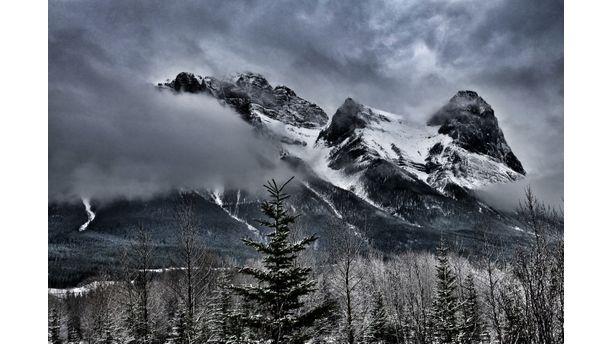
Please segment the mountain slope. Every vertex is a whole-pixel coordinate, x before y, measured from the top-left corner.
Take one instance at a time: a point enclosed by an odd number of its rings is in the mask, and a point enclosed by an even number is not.
[[[495,118],[481,125],[476,119],[467,125],[463,110],[455,109],[458,116],[448,115],[442,120],[438,112],[427,125],[420,125],[407,122],[402,117],[362,105],[349,98],[337,111],[328,127],[322,131],[318,139],[331,149],[329,160],[329,167],[351,174],[364,170],[371,162],[381,159],[404,170],[411,179],[420,180],[443,193],[451,195],[459,188],[465,190],[473,190],[490,184],[516,181],[522,178],[525,173],[507,145]],[[460,91],[449,103],[455,105],[467,92]],[[483,105],[489,105],[478,97]],[[471,146],[464,142],[473,142]],[[443,109],[449,108],[448,103]]]
[[[473,91],[460,91],[425,124],[412,123],[401,116],[368,107],[348,97],[331,118],[317,105],[302,98],[286,86],[271,86],[263,76],[252,73],[242,73],[224,80],[181,72],[175,79],[157,85],[162,89],[175,93],[187,92],[215,98],[232,109],[258,132],[279,148],[281,160],[299,177],[290,187],[290,208],[303,214],[297,228],[305,234],[319,234],[317,250],[324,250],[332,244],[329,234],[336,230],[348,230],[368,240],[372,246],[384,252],[394,252],[412,249],[432,249],[443,234],[467,251],[478,252],[485,227],[492,230],[497,239],[508,245],[520,244],[529,234],[520,230],[521,224],[510,216],[499,212],[474,197],[472,191],[486,185],[516,181],[525,175],[524,169],[507,144],[491,107]],[[143,223],[153,233],[159,266],[168,265],[175,245],[173,238],[176,228],[173,217],[175,195],[171,193],[143,201],[121,200],[104,204],[91,200],[95,217],[82,233],[77,229],[89,219],[85,208],[78,199],[71,204],[49,204],[49,258],[50,284],[65,286],[95,273],[112,262],[111,258],[127,245],[138,223]],[[240,238],[247,237],[263,241],[267,230],[258,225],[260,196],[241,189],[181,191],[193,198],[205,241],[212,250],[240,259],[246,259],[252,254],[241,245]]]

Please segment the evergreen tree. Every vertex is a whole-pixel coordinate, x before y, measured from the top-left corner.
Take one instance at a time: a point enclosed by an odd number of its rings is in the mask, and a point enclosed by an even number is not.
[[[433,317],[432,321],[434,333],[433,334],[438,343],[443,344],[453,344],[458,342],[460,331],[457,320],[457,312],[459,307],[456,294],[457,294],[456,278],[451,270],[448,255],[448,249],[443,241],[442,241],[437,251],[437,256],[436,275],[437,283],[435,296],[433,304]]]
[[[67,325],[68,336],[67,341],[68,344],[79,344],[82,338],[82,334],[81,330],[80,321],[79,317],[75,315],[71,315],[68,320]]]
[[[370,322],[366,330],[363,342],[373,344],[386,343],[390,343],[394,342],[391,328],[385,307],[382,293],[377,290],[374,294],[374,303],[370,313]]]
[[[235,305],[230,312],[229,317],[226,321],[228,326],[227,331],[228,336],[226,340],[225,344],[245,344],[247,338],[255,338],[254,334],[251,328],[246,325],[246,319],[249,319],[252,312],[250,311],[251,305],[247,302],[242,302]]]
[[[122,313],[120,321],[123,329],[121,337],[123,343],[132,344],[137,343],[136,337],[137,335],[137,317],[136,306],[132,298],[132,288],[131,283],[127,282],[128,287],[128,298],[126,303],[125,308]]]
[[[170,315],[170,327],[164,344],[174,344],[179,342],[182,334],[182,329],[180,323],[180,318],[179,313],[181,311],[177,310]]]
[[[465,300],[463,300],[462,305],[462,342],[467,344],[478,343],[480,340],[480,335],[482,331],[482,324],[480,316],[480,309],[477,292],[475,286],[473,274],[469,274],[466,278],[464,289],[465,289]]]
[[[56,308],[51,308],[49,312],[48,321],[48,342],[51,344],[60,344],[62,343],[60,335],[60,318]]]
[[[263,225],[273,230],[266,237],[266,242],[258,242],[248,239],[243,239],[246,245],[253,248],[263,255],[263,268],[245,267],[239,271],[252,277],[259,283],[252,285],[234,288],[247,302],[251,302],[255,307],[252,313],[245,320],[245,324],[251,331],[257,335],[257,339],[276,344],[305,343],[312,335],[309,330],[315,322],[325,316],[331,306],[323,304],[306,311],[303,298],[315,292],[315,281],[310,279],[311,268],[298,266],[296,261],[299,253],[305,250],[308,245],[316,241],[316,236],[309,236],[297,242],[289,242],[290,226],[296,221],[297,215],[291,215],[285,207],[284,202],[290,197],[282,191],[293,178],[279,187],[273,179],[265,185],[271,199],[262,203],[261,210],[269,219],[258,221]]]
[[[190,344],[196,342],[196,334],[194,330],[195,327],[186,305],[181,305],[175,313],[171,323],[172,327],[168,336],[166,339],[166,344]]]
[[[519,344],[523,344],[530,343],[526,330],[527,325],[522,307],[520,301],[520,293],[516,285],[504,286],[501,293],[502,305],[503,311],[505,315],[505,322],[503,328],[503,334],[504,342]]]
[[[93,330],[93,342],[96,344],[111,344],[115,342],[112,329],[112,325],[111,321],[108,316],[108,312],[100,315],[99,323],[97,321]]]
[[[330,280],[323,272],[319,272],[319,280],[318,284],[319,288],[314,299],[319,300],[324,304],[331,305],[329,314],[327,316],[324,321],[317,325],[317,336],[312,340],[312,344],[325,344],[329,343],[328,338],[338,331],[342,315],[339,309],[336,297],[333,293]]]
[[[213,299],[210,305],[210,311],[207,323],[207,327],[209,335],[207,343],[227,343],[232,332],[232,324],[234,321],[234,315],[232,311],[232,295],[230,294],[229,283],[229,277],[228,273],[222,272],[218,279],[218,286],[214,293]]]
[[[83,316],[83,320],[86,325],[85,328],[88,330],[86,334],[88,341],[95,344],[110,344],[115,342],[114,334],[115,331],[110,304],[112,288],[102,284],[87,294],[84,301],[86,305]]]
[[[424,326],[423,330],[420,334],[415,330],[414,337],[414,343],[434,343],[434,338],[436,334],[436,328],[434,316],[434,310],[430,307],[424,310],[425,315],[424,316]]]

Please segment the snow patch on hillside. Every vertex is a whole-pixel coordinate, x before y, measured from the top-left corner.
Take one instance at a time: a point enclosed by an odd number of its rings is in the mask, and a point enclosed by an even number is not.
[[[317,191],[313,188],[307,183],[303,181],[303,184],[307,189],[313,193],[319,198],[325,202],[332,211],[336,217],[340,218],[338,219],[343,219],[343,217],[341,213],[340,213],[329,199]]]
[[[246,220],[239,218],[236,214],[231,212],[225,208],[222,199],[222,191],[216,190],[211,193],[211,197],[214,202],[225,212],[231,217],[235,220],[247,226],[248,230],[252,232],[259,240],[264,240],[259,230],[253,226],[249,224]],[[238,194],[238,201],[241,195]],[[235,208],[237,209],[238,204]]]
[[[108,286],[113,284],[117,282],[111,281],[97,281],[77,287],[63,289],[57,288],[48,288],[48,294],[52,295],[59,298],[64,298],[70,295],[77,296],[81,296],[86,294],[100,287]]]
[[[83,198],[82,201],[85,207],[86,212],[88,217],[88,219],[85,223],[80,226],[79,231],[79,232],[84,231],[86,230],[89,225],[95,218],[96,214],[92,211],[90,201],[88,198]]]

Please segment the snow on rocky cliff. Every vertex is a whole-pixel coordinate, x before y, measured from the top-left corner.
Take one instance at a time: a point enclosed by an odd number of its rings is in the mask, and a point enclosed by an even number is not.
[[[491,184],[511,182],[521,179],[525,173],[521,164],[506,143],[491,106],[473,91],[460,91],[435,113],[428,123],[416,124],[401,116],[366,106],[348,97],[329,122],[327,114],[318,106],[298,96],[290,88],[283,86],[272,87],[262,75],[247,72],[237,74],[227,80],[220,80],[210,77],[199,77],[189,73],[180,73],[174,80],[160,85],[181,92],[206,93],[221,100],[234,109],[262,133],[277,142],[284,154],[301,159],[322,178],[339,187],[365,196],[360,185],[361,175],[375,161],[384,161],[403,170],[411,177],[446,195],[452,195],[457,189],[474,190]]]

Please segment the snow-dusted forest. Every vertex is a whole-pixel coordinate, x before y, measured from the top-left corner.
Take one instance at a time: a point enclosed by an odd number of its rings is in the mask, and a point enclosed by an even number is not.
[[[393,254],[376,251],[360,234],[343,227],[332,234],[334,246],[323,251],[313,249],[317,236],[303,236],[294,224],[299,221],[299,214],[283,206],[288,197],[282,185],[272,181],[266,187],[270,198],[261,204],[262,224],[272,230],[263,241],[244,240],[245,249],[257,250],[260,258],[241,263],[212,253],[198,234],[205,229],[195,220],[193,206],[187,197],[176,206],[177,246],[173,267],[162,269],[152,265],[153,255],[151,240],[144,226],[140,228],[135,239],[116,260],[114,272],[100,275],[84,287],[70,290],[49,290],[48,343],[424,343],[563,343],[564,268],[563,261],[563,214],[540,203],[528,189],[517,213],[533,232],[532,240],[519,247],[507,247],[483,224],[481,255],[468,254],[457,244],[441,235],[437,252],[415,251]]]

